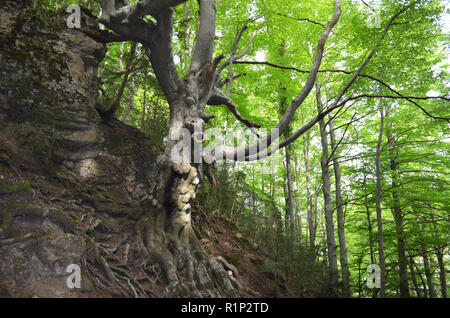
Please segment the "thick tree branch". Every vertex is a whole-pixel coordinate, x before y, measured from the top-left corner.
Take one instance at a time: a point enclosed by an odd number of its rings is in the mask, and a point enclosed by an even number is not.
[[[185,102],[189,107],[193,107],[202,112],[205,108],[211,92],[215,78],[215,69],[220,61],[223,57],[221,56],[213,61],[213,54],[216,25],[216,5],[214,0],[199,0],[200,12],[200,21],[195,43],[191,64],[184,80],[184,98]]]
[[[404,7],[396,14],[392,17],[386,26],[382,34],[371,51],[363,62],[358,68],[352,77],[345,86],[340,92],[335,99],[332,105],[330,106],[324,111],[311,120],[305,125],[301,128],[295,133],[276,146],[269,150],[259,154],[255,152],[255,153],[247,155],[245,161],[252,161],[261,159],[269,156],[280,149],[288,145],[293,142],[310,129],[322,119],[334,110],[338,108],[342,107],[346,104],[339,103],[342,98],[361,73],[363,69],[372,58],[375,52],[380,45],[396,18],[406,11],[408,7]]]
[[[246,74],[240,74],[234,77],[233,68],[233,62],[236,57],[236,52],[240,41],[244,32],[248,29],[248,25],[246,24],[242,29],[238,29],[236,35],[231,54],[227,61],[217,68],[218,61],[224,58],[223,54],[218,58],[215,59],[215,64],[217,69],[216,74],[216,79],[214,85],[217,87],[214,87],[208,101],[208,105],[225,105],[237,119],[243,123],[252,130],[253,133],[259,138],[259,134],[252,128],[260,128],[260,125],[254,123],[240,114],[236,106],[230,97],[232,81]],[[229,70],[227,78],[223,81],[218,75],[223,71],[226,66],[229,66]],[[239,54],[241,57],[245,55],[251,45],[252,42],[258,31],[255,31],[248,45],[244,51]],[[219,88],[226,85],[226,89],[225,93],[222,93]]]
[[[175,66],[172,48],[173,20],[173,9],[164,9],[156,17],[157,20],[156,33],[154,41],[152,41],[148,47],[147,54],[159,83],[171,107],[173,103],[177,98],[182,87],[182,84]]]
[[[108,23],[100,19],[99,21],[114,32],[113,34],[108,34],[111,32],[103,31],[99,34],[100,41],[103,37],[104,40],[99,42],[107,43],[105,42],[113,42],[130,41],[139,42],[147,46],[153,41],[154,31],[154,25],[143,21],[138,21],[134,24]]]
[[[131,41],[132,39],[123,35],[117,34],[117,33],[104,30],[96,29],[94,30],[90,28],[86,27],[82,27],[81,32],[82,32],[87,35],[93,39],[97,42],[106,44],[106,43]]]
[[[237,119],[246,125],[247,127],[252,128],[258,128],[262,127],[258,124],[252,122],[248,119],[242,116],[239,112],[235,104],[230,97],[218,89],[214,87],[213,94],[208,101],[208,105],[214,106],[219,105],[225,105]]]
[[[243,154],[247,157],[256,154],[270,146],[272,142],[280,137],[285,131],[294,117],[295,113],[298,108],[305,100],[313,88],[322,60],[326,42],[332,30],[339,20],[341,15],[341,0],[334,0],[334,13],[332,18],[323,32],[318,42],[316,53],[312,67],[305,85],[299,94],[291,103],[280,122],[270,134],[260,139],[255,143],[250,145],[238,147],[232,147],[220,146],[212,151],[211,155],[208,154],[206,160],[211,161],[219,160],[225,158],[237,160],[242,160],[239,155]]]
[[[415,105],[423,112],[429,117],[436,120],[444,120],[448,122],[450,122],[450,118],[448,117],[443,117],[435,116],[431,115],[428,111],[414,101],[413,102],[414,99],[423,100],[429,100],[438,99],[450,101],[450,98],[441,96],[422,97],[406,96],[401,95],[397,96],[381,95],[362,94],[356,96],[350,97],[346,99],[338,105],[342,106],[349,102],[349,101],[356,100],[364,98],[374,98],[397,99],[403,99],[407,100]]]
[[[233,68],[233,64],[232,62],[235,57],[236,51],[241,38],[244,32],[247,28],[246,24],[239,32],[239,29],[236,35],[236,39],[229,59],[230,61],[228,70],[228,74],[227,78],[226,85],[225,95],[230,96],[231,92],[232,84],[234,76]],[[218,74],[220,74],[220,70],[218,70]]]
[[[175,100],[178,95],[181,88],[181,83],[175,66],[172,49],[173,17],[173,11],[170,7],[181,3],[184,1],[141,1],[136,5],[119,8],[111,7],[111,0],[104,0],[102,15],[99,21],[118,35],[113,37],[114,40],[124,39],[142,43],[147,52],[148,56],[161,87],[170,105]],[[143,21],[136,19],[129,19],[130,17],[124,14],[131,14],[130,7],[137,8],[144,6],[147,8],[152,8],[152,12],[155,16],[157,23]]]
[[[216,26],[216,6],[214,0],[199,0],[200,12],[200,23],[193,55],[190,68],[190,72],[197,72],[208,63],[212,62],[213,53],[214,45],[214,41]]]
[[[362,64],[360,65],[358,69],[347,84],[346,85],[341,91],[335,99],[332,107],[337,105],[342,98],[348,90],[353,84],[360,75],[365,66],[369,63],[378,48],[381,44],[393,23],[398,17],[406,11],[408,7],[404,7],[396,14],[392,17],[386,26],[382,34],[378,40],[374,47],[369,54]]]
[[[102,19],[105,22],[109,24],[111,20],[115,20],[119,23],[128,24],[133,24],[137,22],[139,18],[147,15],[151,15],[156,17],[164,10],[175,7],[187,1],[188,0],[142,0],[135,4],[131,5],[127,5],[121,8],[113,8],[113,4],[114,0],[104,0]]]

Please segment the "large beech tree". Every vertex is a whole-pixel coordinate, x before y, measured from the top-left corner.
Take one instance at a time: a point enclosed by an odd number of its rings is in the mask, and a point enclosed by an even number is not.
[[[245,27],[237,33],[234,47],[226,59],[224,55],[214,56],[214,44],[216,33],[216,7],[219,3],[214,0],[198,0],[199,10],[199,22],[190,61],[184,61],[186,71],[181,77],[177,69],[173,51],[174,33],[174,8],[185,4],[187,0],[142,0],[130,5],[127,1],[104,0],[100,22],[110,30],[101,32],[100,37],[105,42],[118,42],[131,41],[140,43],[147,55],[156,77],[168,103],[170,111],[170,131],[165,153],[165,164],[167,168],[168,192],[162,208],[167,214],[164,231],[172,247],[171,252],[179,255],[186,256],[192,269],[189,252],[189,239],[191,235],[191,204],[205,177],[214,185],[215,181],[210,169],[217,162],[225,158],[240,161],[252,161],[264,158],[295,141],[331,113],[344,107],[350,102],[366,98],[381,98],[404,99],[435,119],[449,120],[445,118],[434,117],[418,104],[417,100],[429,98],[406,96],[378,78],[363,73],[364,69],[377,52],[381,44],[398,18],[409,10],[413,10],[418,1],[399,5],[396,11],[385,24],[373,46],[354,70],[320,69],[324,58],[327,41],[341,18],[341,0],[330,1],[330,10],[327,24],[321,24],[323,30],[312,51],[310,68],[305,70],[285,67],[265,62],[250,62],[240,61],[247,51],[239,53],[237,48]],[[208,152],[197,154],[199,147],[205,140],[205,126],[214,116],[207,113],[207,106],[225,105],[236,118],[251,130],[261,126],[241,115],[236,104],[230,96],[230,82],[236,78],[232,71],[232,65],[237,63],[262,64],[270,67],[283,68],[307,74],[307,78],[298,94],[291,99],[274,130],[264,136],[259,136],[256,142],[236,147],[220,146]],[[291,124],[298,109],[305,102],[315,85],[318,73],[342,73],[344,85],[319,111],[317,115],[308,121],[299,129],[289,134]],[[389,91],[391,95],[362,94],[355,96],[347,96],[351,86],[360,78],[364,78]],[[170,279],[176,280],[175,268],[167,270]],[[275,145],[276,140],[283,135],[287,138]],[[189,56],[188,52],[181,52],[180,56]],[[228,68],[229,74],[222,75]],[[333,271],[338,270],[334,264]],[[189,39],[184,44],[189,45]]]
[[[341,0],[334,0],[334,12],[318,41],[314,59],[305,85],[298,95],[293,99],[276,128],[268,135],[260,138],[256,143],[240,147],[219,147],[203,155],[201,162],[194,163],[191,159],[198,155],[193,152],[199,147],[190,147],[190,153],[186,156],[186,139],[185,132],[189,131],[193,145],[204,142],[203,132],[206,123],[214,117],[205,112],[206,105],[226,105],[235,116],[250,128],[259,127],[239,114],[237,107],[231,98],[221,90],[222,79],[219,72],[240,57],[233,55],[222,63],[224,56],[213,57],[216,25],[216,2],[212,0],[199,0],[199,24],[190,65],[182,81],[176,69],[172,47],[172,40],[174,24],[173,8],[187,1],[182,0],[162,1],[154,1],[146,0],[130,5],[125,1],[106,0],[103,4],[100,21],[112,31],[108,36],[111,41],[134,41],[142,44],[147,53],[157,79],[170,107],[170,130],[166,153],[167,164],[171,171],[170,199],[167,208],[170,216],[167,227],[167,234],[179,249],[189,241],[191,200],[193,199],[204,175],[208,176],[211,183],[215,183],[214,178],[209,170],[210,166],[214,166],[216,161],[226,158],[232,158],[236,160],[253,160],[283,133],[287,130],[294,117],[295,112],[308,96],[314,85],[322,60],[327,39],[340,18],[341,12]],[[311,127],[321,118],[331,111],[330,109],[318,116],[305,127],[305,131]],[[144,19],[149,15],[153,19]]]

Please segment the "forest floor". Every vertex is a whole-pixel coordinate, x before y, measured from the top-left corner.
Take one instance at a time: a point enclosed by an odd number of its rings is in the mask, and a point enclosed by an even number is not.
[[[264,261],[268,256],[261,249],[242,234],[234,223],[218,213],[212,212],[195,215],[196,232],[204,249],[210,254],[219,259],[223,258],[228,265],[238,272],[231,274],[235,278],[234,283],[242,297],[270,298],[279,297],[288,297],[289,293],[280,282],[276,282],[274,274],[263,271],[261,267]],[[67,202],[57,194],[61,192],[48,181],[39,176],[33,171],[21,171],[20,177],[11,169],[15,169],[14,165],[9,166],[0,164],[0,185],[0,193],[5,194],[7,184],[11,189],[11,193],[18,193],[15,197],[14,204],[26,205],[36,200],[36,194],[41,199],[40,191],[36,192],[31,189],[44,188],[48,190],[47,197],[53,198],[45,202],[47,207],[56,210],[67,209]],[[90,297],[97,297],[93,293]],[[20,166],[22,164],[15,162]]]
[[[289,297],[289,293],[284,286],[282,278],[277,280],[273,273],[263,271],[262,268],[264,261],[269,256],[254,243],[240,232],[238,226],[224,216],[213,211],[208,213],[194,214],[194,222],[198,225],[193,227],[197,235],[206,251],[217,258],[223,258],[229,266],[238,272],[236,276],[230,269],[228,274],[236,277],[236,284],[240,291],[240,294],[244,297],[261,297],[266,298]]]

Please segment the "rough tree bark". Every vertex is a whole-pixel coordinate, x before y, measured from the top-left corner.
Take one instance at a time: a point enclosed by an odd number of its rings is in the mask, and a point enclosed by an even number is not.
[[[184,8],[185,12],[184,17],[184,25],[185,23],[184,29],[185,33],[184,48],[184,70],[186,71],[189,66],[187,60],[188,62],[191,52],[191,33],[192,29],[190,21],[191,19],[193,7],[193,0],[189,0],[184,3]]]

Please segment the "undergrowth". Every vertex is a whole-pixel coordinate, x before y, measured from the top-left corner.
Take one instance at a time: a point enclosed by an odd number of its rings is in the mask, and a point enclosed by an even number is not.
[[[207,184],[199,191],[197,203],[201,213],[207,213],[213,211],[225,217],[238,226],[239,231],[256,245],[264,260],[260,266],[259,270],[268,274],[273,278],[276,290],[281,289],[281,293],[293,297],[319,297],[338,296],[331,293],[331,289],[328,283],[329,279],[326,263],[322,258],[319,248],[312,249],[308,246],[299,244],[298,240],[294,241],[284,233],[283,207],[276,204],[275,200],[252,189],[246,182],[246,175],[241,171],[234,171],[224,164],[215,171],[217,184],[214,188]]]

